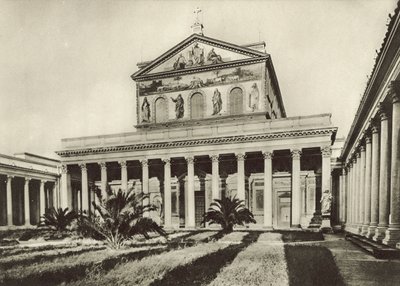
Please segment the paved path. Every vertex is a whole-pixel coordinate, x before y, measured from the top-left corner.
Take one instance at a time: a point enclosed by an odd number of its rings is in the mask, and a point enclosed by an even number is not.
[[[325,235],[325,241],[319,243],[320,245],[328,248],[333,254],[335,261],[344,280],[347,285],[400,285],[400,260],[376,259],[348,241],[345,240],[343,235],[338,235]]]

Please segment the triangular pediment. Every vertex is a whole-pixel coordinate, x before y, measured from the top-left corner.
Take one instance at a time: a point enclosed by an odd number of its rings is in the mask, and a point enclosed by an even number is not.
[[[173,72],[198,68],[208,66],[217,65],[244,60],[252,59],[266,56],[267,54],[247,48],[224,42],[196,34],[194,34],[151,62],[131,76],[135,78],[139,76],[150,75],[168,72]]]

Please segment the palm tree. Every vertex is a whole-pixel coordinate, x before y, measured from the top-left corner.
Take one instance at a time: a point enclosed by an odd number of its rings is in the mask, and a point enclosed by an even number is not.
[[[235,225],[244,225],[244,223],[256,223],[253,214],[246,208],[243,200],[239,200],[235,195],[234,198],[228,197],[221,199],[216,199],[211,203],[210,207],[207,212],[203,215],[203,219],[202,223],[210,222],[210,224],[217,224],[221,225],[223,232],[228,233],[232,232]]]
[[[142,234],[147,240],[150,232],[156,232],[166,237],[166,232],[155,222],[149,217],[143,217],[144,213],[157,209],[152,205],[143,205],[143,202],[149,195],[136,194],[132,189],[126,192],[119,190],[110,194],[107,199],[102,199],[101,194],[98,194],[99,204],[92,202],[96,215],[82,217],[81,222],[85,227],[87,232],[92,233],[93,236],[101,237],[105,239],[108,245],[112,248],[117,249],[124,245],[126,241],[136,234]]]
[[[39,224],[39,228],[44,226],[49,227],[54,230],[57,231],[61,231],[59,232],[65,231],[70,224],[79,216],[73,211],[68,210],[68,208],[63,209],[61,208],[56,209],[54,207],[47,209],[45,213],[41,218],[41,220]]]

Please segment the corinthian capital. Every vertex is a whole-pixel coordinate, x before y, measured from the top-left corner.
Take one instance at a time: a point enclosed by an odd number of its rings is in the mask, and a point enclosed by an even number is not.
[[[80,163],[79,166],[80,167],[82,171],[87,171],[87,168],[86,163]]]
[[[264,151],[266,152],[263,152],[263,158],[266,159],[272,159],[273,157],[273,152],[268,151]]]
[[[219,162],[219,155],[215,154],[210,156],[212,162]]]
[[[396,103],[400,101],[400,81],[391,81],[390,86],[389,84],[388,96],[390,96],[392,100],[393,103]]]
[[[331,157],[332,151],[331,146],[323,146],[325,147],[321,147],[321,153],[323,157]]]
[[[61,173],[63,174],[67,174],[68,172],[68,170],[67,165],[63,164],[61,166]]]
[[[189,157],[185,157],[185,159],[188,165],[189,164],[193,164],[195,160],[193,156],[187,156]]]
[[[127,166],[127,161],[126,160],[122,160],[120,161],[119,162],[119,163],[121,167],[122,168],[126,168]]]
[[[294,149],[291,151],[291,155],[292,159],[300,159],[301,155],[302,151],[301,153],[301,150],[297,149]]]
[[[242,153],[238,153],[235,155],[237,159],[237,161],[244,161],[246,157],[246,155]]]

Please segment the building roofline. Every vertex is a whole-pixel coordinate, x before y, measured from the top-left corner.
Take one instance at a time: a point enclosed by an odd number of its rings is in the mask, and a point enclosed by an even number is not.
[[[398,3],[390,22],[379,52],[377,56],[368,82],[351,126],[342,151],[341,156],[342,159],[347,158],[358,136],[359,132],[358,132],[365,119],[372,107],[372,103],[376,96],[376,93],[379,89],[382,80],[385,76],[389,68],[392,61],[392,55],[389,53],[396,53],[400,46],[400,16],[399,12],[400,8],[400,0]],[[397,32],[398,36],[394,37]]]

